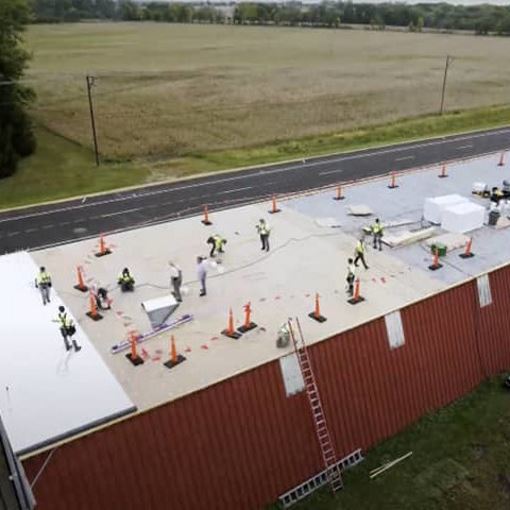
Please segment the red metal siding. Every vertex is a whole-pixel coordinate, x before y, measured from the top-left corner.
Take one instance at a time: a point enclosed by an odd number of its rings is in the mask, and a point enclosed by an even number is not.
[[[315,439],[313,424],[305,393],[286,398],[279,363],[275,361],[196,393],[57,448],[34,487],[40,509],[114,509],[167,508],[192,509],[258,508],[275,500],[278,495],[321,470],[321,456]],[[310,352],[329,424],[339,457],[360,447],[365,449],[404,428],[425,413],[444,405],[471,390],[483,377],[510,365],[510,350],[506,325],[509,310],[510,270],[504,269],[491,276],[493,304],[479,310],[476,283],[471,282],[401,310],[406,340],[405,345],[392,351],[389,347],[384,319],[380,319],[310,347]],[[28,475],[32,480],[48,455],[42,454],[23,462]]]

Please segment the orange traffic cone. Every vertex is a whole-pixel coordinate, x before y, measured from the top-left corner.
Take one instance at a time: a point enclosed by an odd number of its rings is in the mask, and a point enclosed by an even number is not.
[[[168,361],[164,363],[165,366],[170,369],[181,363],[187,359],[182,355],[177,353],[175,341],[175,339],[173,335],[171,336],[170,345],[170,357]]]
[[[351,304],[356,304],[365,300],[360,294],[360,281],[358,277],[355,282],[354,291],[353,297],[347,301]]]
[[[204,205],[204,207],[202,223],[207,226],[212,225],[212,222],[209,220],[208,207],[207,205]]]
[[[100,235],[99,246],[99,251],[94,255],[97,257],[101,257],[112,253],[110,249],[106,246],[105,240],[103,234]]]
[[[77,266],[77,284],[73,288],[82,292],[84,292],[88,291],[88,287],[85,285],[83,277],[83,270],[81,266]]]
[[[318,293],[316,293],[315,296],[315,306],[314,311],[308,314],[309,317],[321,323],[326,321],[327,319],[322,314],[321,316],[320,307],[320,297]]]
[[[396,184],[396,173],[397,172],[393,171],[391,173],[390,185],[389,183],[388,188],[392,189],[400,187]]]
[[[439,175],[437,176],[440,178],[444,178],[448,177],[448,175],[446,170],[446,166],[444,163],[441,168],[441,171]]]
[[[434,251],[433,259],[433,263],[429,266],[428,265],[429,270],[433,270],[433,271],[441,268],[442,266],[443,265],[439,263],[439,252],[437,248]]]
[[[472,244],[472,238],[469,238],[466,244],[465,250],[464,253],[460,254],[459,257],[466,259],[466,258],[470,258],[474,257],[474,252],[473,254],[471,250]]]
[[[280,212],[281,210],[277,207],[276,196],[272,194],[271,209],[269,212],[270,214],[274,214]]]
[[[339,185],[337,185],[336,190],[336,194],[334,198],[333,196],[333,199],[339,201],[344,199],[345,197],[342,193],[342,187]]]
[[[500,156],[500,160],[499,161],[498,166],[504,166],[505,164],[505,151],[503,151]]]
[[[242,336],[241,333],[236,332],[234,328],[234,322],[232,308],[230,308],[228,317],[227,328],[222,331],[221,333],[226,336],[234,339],[238,339]]]
[[[130,353],[126,354],[126,358],[135,366],[143,364],[144,360],[138,355],[137,348],[137,337],[134,332],[130,332],[129,335],[130,349]]]
[[[85,314],[90,318],[95,321],[101,320],[104,317],[98,312],[97,307],[96,298],[92,291],[91,293],[90,291],[89,300],[89,311]]]
[[[258,325],[251,321],[251,304],[249,301],[245,306],[244,304],[245,317],[244,324],[238,328],[238,332],[244,333],[253,329],[257,327],[257,326]]]

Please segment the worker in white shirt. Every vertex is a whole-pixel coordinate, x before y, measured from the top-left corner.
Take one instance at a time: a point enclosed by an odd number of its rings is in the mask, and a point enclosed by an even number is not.
[[[170,277],[171,285],[173,290],[172,293],[175,298],[177,302],[182,302],[182,296],[180,290],[182,283],[182,271],[179,266],[178,266],[172,261],[169,262],[170,270]]]
[[[347,284],[347,292],[350,297],[352,297],[354,293],[355,270],[356,269],[352,258],[349,258],[348,261],[347,274],[346,278]]]
[[[203,257],[199,256],[197,259],[197,275],[200,282],[201,287],[199,296],[202,297],[206,295],[206,287],[207,269],[208,271],[207,263],[207,259]]]
[[[270,247],[269,244],[269,238],[271,230],[270,226],[268,224],[264,219],[260,219],[258,224],[256,226],[257,231],[260,237],[261,243],[262,244],[261,251],[269,251]]]

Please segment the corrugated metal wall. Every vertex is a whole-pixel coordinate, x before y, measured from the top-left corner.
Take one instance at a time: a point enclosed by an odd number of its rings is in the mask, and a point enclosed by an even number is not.
[[[321,458],[305,393],[286,397],[279,365],[276,361],[194,394],[56,449],[35,485],[35,494],[41,509],[181,509],[257,509],[275,500],[278,495],[321,470]],[[404,309],[401,313],[405,334],[405,345],[390,350],[384,318],[310,347],[310,351],[329,424],[340,457],[359,447],[365,449],[404,428],[425,413],[442,406],[468,392],[486,376],[510,367],[510,345],[507,322],[509,311],[510,269],[505,268],[490,275],[493,304],[480,309],[476,282],[471,282]],[[43,454],[23,462],[30,480],[38,473],[48,454]]]

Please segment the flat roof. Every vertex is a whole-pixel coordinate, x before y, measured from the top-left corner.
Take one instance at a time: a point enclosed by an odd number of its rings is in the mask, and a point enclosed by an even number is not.
[[[438,179],[438,166],[398,175],[398,188],[389,189],[386,177],[350,185],[344,189],[345,200],[335,201],[332,189],[296,196],[279,203],[282,212],[272,215],[268,213],[269,203],[256,204],[214,213],[210,218],[214,225],[206,226],[196,217],[110,235],[105,239],[113,253],[99,258],[94,255],[98,248],[97,238],[30,253],[36,263],[47,267],[53,277],[54,287],[75,316],[91,344],[72,358],[77,360],[88,351],[96,351],[137,408],[145,410],[198,390],[291,352],[293,347],[276,348],[276,332],[288,317],[299,316],[307,344],[317,342],[367,322],[508,262],[508,251],[503,248],[510,239],[510,229],[496,229],[486,226],[470,233],[476,258],[466,259],[458,257],[462,247],[447,254],[440,271],[429,271],[431,252],[420,242],[393,248],[385,246],[382,252],[367,249],[368,270],[358,269],[364,302],[354,306],[348,303],[345,291],[346,264],[363,227],[379,217],[386,226],[386,236],[424,227],[422,219],[424,198],[457,193],[485,206],[489,201],[471,195],[472,182],[485,181],[490,187],[510,178],[510,166],[497,167],[498,156],[491,155],[449,165],[448,178]],[[172,317],[192,314],[193,320],[171,331],[157,335],[138,347],[146,363],[135,368],[122,353],[111,354],[111,347],[127,337],[128,331],[149,332],[151,327],[141,303],[170,293],[168,260],[173,260],[182,268],[184,280],[183,301]],[[88,282],[107,287],[113,300],[113,310],[103,312],[104,318],[96,323],[87,317],[88,296],[73,289],[78,265],[83,266]],[[196,271],[196,256],[208,254],[207,238],[215,232],[229,240],[222,261],[209,269],[207,297],[200,297]],[[233,310],[236,328],[243,323],[243,304],[251,302],[253,320],[259,326],[236,340],[223,336],[229,308]],[[129,267],[136,280],[135,293],[121,293],[115,282],[122,267]],[[262,252],[255,226],[260,218],[265,218],[271,226],[271,251]],[[178,351],[188,359],[170,371],[162,363],[168,360],[170,333],[175,336]],[[320,324],[306,316],[313,310],[315,292],[321,295],[321,312],[328,320]],[[36,294],[22,307],[25,314],[42,310],[37,292],[30,288],[26,293]],[[374,213],[370,218],[348,215],[348,206],[368,205]],[[63,355],[63,343],[56,337],[48,347],[56,358]],[[46,317],[36,317],[34,321],[47,321]],[[22,358],[8,355],[18,363]],[[339,165],[338,175],[341,180],[342,169]],[[34,403],[42,395],[33,395]]]
[[[53,291],[50,304],[43,306],[38,290],[34,286],[34,280],[39,268],[28,253],[20,252],[0,257],[0,277],[3,295],[0,326],[0,412],[14,452],[23,453],[132,411],[136,408],[78,324],[75,338],[84,348],[79,352],[66,352],[57,324],[51,321],[57,317],[58,306],[64,304],[57,292]]]

